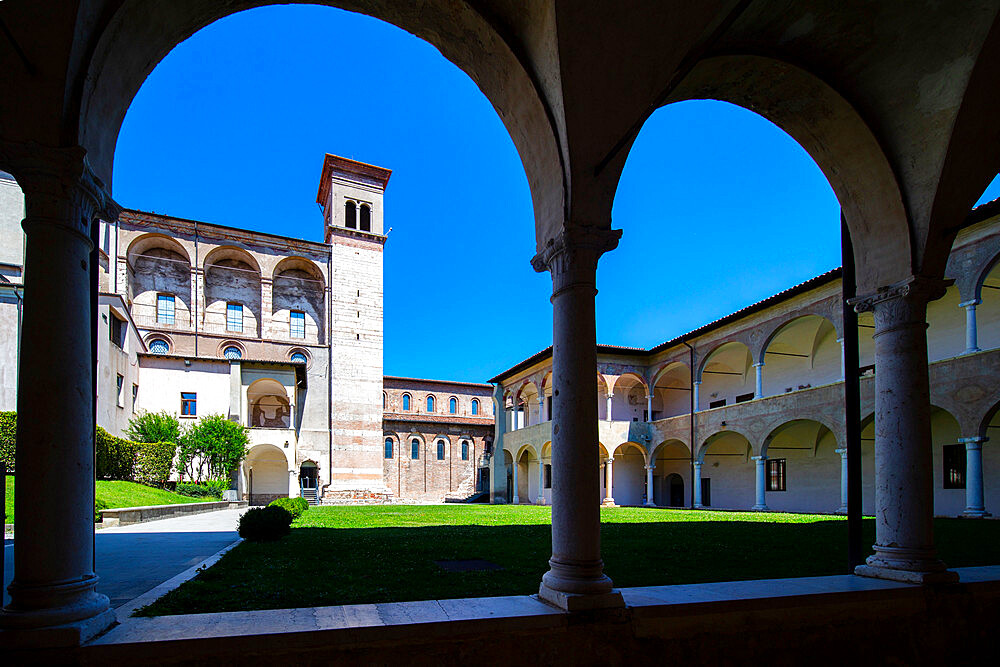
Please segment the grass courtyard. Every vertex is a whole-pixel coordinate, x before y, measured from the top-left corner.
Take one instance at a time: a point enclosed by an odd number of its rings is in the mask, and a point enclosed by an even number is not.
[[[98,501],[103,501],[108,509],[197,502],[215,500],[211,498],[198,498],[186,496],[133,482],[100,480],[95,483],[96,497]],[[16,479],[12,476],[7,476],[5,487],[5,503],[6,523],[15,523],[14,490]]]
[[[242,543],[210,568],[140,612],[141,616],[522,594],[536,593],[550,553],[550,508],[535,506],[446,505],[438,506],[313,507],[293,524],[292,534],[275,543]],[[606,573],[621,587],[838,574],[846,572],[847,521],[840,517],[770,513],[719,512],[636,508],[603,508],[602,513],[602,547]],[[1000,563],[1000,522],[937,518],[935,527],[940,556],[953,567]],[[484,559],[503,569],[487,571],[450,572],[434,561]],[[874,542],[874,520],[864,520],[865,544]]]

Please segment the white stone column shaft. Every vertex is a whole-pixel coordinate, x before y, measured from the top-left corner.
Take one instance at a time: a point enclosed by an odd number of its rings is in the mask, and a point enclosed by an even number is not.
[[[693,382],[693,400],[694,410],[696,411],[700,410],[699,399],[699,390],[701,382],[700,380]]]
[[[694,465],[694,478],[693,482],[694,490],[694,508],[699,508],[703,507],[702,480],[702,475],[701,473],[703,462],[695,460]]]
[[[0,627],[17,632],[7,638],[44,646],[79,644],[111,625],[115,618],[107,596],[96,592],[97,578],[94,569],[94,516],[95,442],[94,419],[95,381],[92,368],[91,271],[91,225],[96,215],[117,219],[116,208],[84,161],[82,148],[55,149],[33,146],[25,149],[25,164],[11,166],[25,194],[25,281],[18,377],[15,504],[18,508],[17,537],[14,543],[14,576],[9,588],[11,601],[0,616]]]
[[[608,458],[605,463],[605,497],[603,503],[606,505],[614,505],[613,490],[613,458]]]
[[[846,514],[848,510],[848,497],[849,493],[848,478],[848,457],[846,448],[839,448],[834,451],[841,455],[840,492],[840,506],[835,512],[839,514]]]
[[[845,340],[844,338],[838,338],[837,341],[840,346],[840,379],[843,380],[846,378],[846,363]]]
[[[755,385],[755,398],[759,399],[763,397],[763,368],[765,364],[762,361],[757,363],[753,364],[756,372]]]
[[[766,466],[767,456],[755,456],[751,459],[755,462],[755,503],[752,509],[756,511],[763,511],[768,509],[766,503]]]
[[[966,506],[964,516],[975,517],[988,516],[984,503],[984,490],[982,456],[982,446],[988,439],[980,436],[970,438],[960,438],[958,443],[964,443],[966,448]]]
[[[976,307],[980,302],[978,298],[958,304],[966,310],[966,348],[963,354],[967,354],[979,352],[977,324]]]
[[[647,406],[647,417],[646,421],[653,421],[653,411],[652,407],[653,403],[653,395],[651,394],[646,396]]]
[[[654,479],[653,473],[656,466],[652,464],[645,466],[646,474],[646,500],[645,505],[651,507],[655,506],[654,499],[654,489],[653,485]]]
[[[611,422],[613,420],[612,411],[613,398],[614,394],[609,392],[606,398],[606,417],[608,422]]]
[[[549,270],[553,283],[553,330],[552,369],[553,391],[552,457],[553,474],[552,497],[552,555],[539,590],[539,597],[565,610],[624,605],[621,593],[612,590],[612,581],[604,574],[600,551],[600,507],[594,500],[599,494],[599,480],[595,468],[598,458],[597,373],[595,307],[597,261],[602,253],[615,247],[620,233],[581,226],[568,228],[553,240],[531,261],[536,271]]]
[[[538,423],[544,423],[547,419],[545,413],[545,395],[540,393],[538,401]]]
[[[519,504],[518,487],[518,471],[519,463],[515,458],[512,465],[512,493],[511,504]]]
[[[876,533],[875,553],[854,571],[861,575],[915,582],[957,579],[956,574],[945,572],[945,565],[936,557],[933,539],[933,483],[926,325],[927,302],[944,294],[944,282],[920,278],[911,278],[890,286],[873,295],[852,299],[857,311],[873,311],[875,327],[875,499]]]
[[[536,501],[537,504],[541,505],[545,505],[544,492],[544,469],[545,467],[543,461],[539,457],[538,464],[538,491]]]

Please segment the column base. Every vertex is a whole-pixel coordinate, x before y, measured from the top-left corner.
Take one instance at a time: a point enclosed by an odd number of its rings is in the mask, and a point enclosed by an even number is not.
[[[959,576],[956,572],[947,570],[929,571],[913,571],[877,566],[867,565],[855,566],[854,575],[866,577],[882,579],[915,584],[954,583],[959,581]]]
[[[515,496],[511,499],[510,504],[515,505],[519,504],[519,498],[516,496]]]
[[[984,509],[970,509],[968,508],[963,511],[962,517],[971,518],[980,518],[989,517],[993,515]]]
[[[834,514],[840,515],[844,515],[848,514],[848,508],[845,506],[841,506],[841,507],[836,510],[835,510]]]
[[[694,503],[693,506],[694,509],[700,509],[704,508],[704,505],[700,503]]]
[[[6,628],[0,632],[0,644],[13,649],[56,648],[80,646],[110,628],[117,623],[115,611],[108,609],[95,616],[63,625],[35,628]],[[4,620],[17,613],[5,610],[3,616]]]
[[[765,505],[755,505],[750,509],[753,511],[769,511],[769,508]]]
[[[538,497],[535,502],[536,505],[546,505],[544,497]]]
[[[617,507],[613,498],[606,498],[602,501],[601,505],[605,507]]]
[[[604,593],[582,594],[567,593],[549,588],[545,583],[541,583],[538,595],[539,599],[559,609],[569,612],[614,608],[623,608],[625,604],[621,593],[616,589]]]
[[[645,508],[646,507],[658,507],[653,503],[648,502],[644,503]]]

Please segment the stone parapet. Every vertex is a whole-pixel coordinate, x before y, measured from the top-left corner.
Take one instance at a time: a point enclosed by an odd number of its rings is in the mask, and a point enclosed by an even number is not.
[[[218,502],[201,502],[166,505],[109,509],[101,511],[102,527],[122,526],[185,515],[197,514],[228,509],[237,509],[247,507],[247,501],[220,501]]]

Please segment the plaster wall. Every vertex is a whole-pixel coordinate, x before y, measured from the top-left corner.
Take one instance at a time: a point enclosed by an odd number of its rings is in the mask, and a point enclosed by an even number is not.
[[[13,282],[22,282],[22,272],[24,260],[24,235],[21,224],[25,214],[24,201],[24,195],[19,185],[11,178],[0,176],[0,274]]]
[[[20,300],[15,296],[13,288],[0,290],[0,410],[7,411],[15,411],[17,406],[17,385],[19,337]]]
[[[632,446],[622,446],[614,456],[613,467],[613,480],[612,495],[617,505],[642,505],[645,499],[645,456]]]
[[[125,321],[123,325],[127,330],[124,348],[119,347],[111,342],[109,328],[110,320],[117,309],[103,302],[99,307],[97,338],[98,349],[97,406],[97,424],[113,435],[122,437],[129,421],[135,413],[137,406],[133,401],[133,386],[138,386],[137,397],[141,396],[142,390],[138,358],[137,354],[141,345],[136,330]],[[122,376],[123,382],[121,399],[119,400],[117,385],[117,377]],[[118,312],[118,318],[124,317],[126,313]],[[179,410],[179,397],[175,410]]]
[[[180,392],[195,392],[197,396],[197,417],[213,414],[228,415],[230,406],[230,365],[228,361],[192,360],[188,366],[180,359],[145,356],[140,359],[142,379],[138,403],[139,410],[150,411],[166,410],[181,415]],[[195,418],[181,416],[182,423],[195,421]]]

